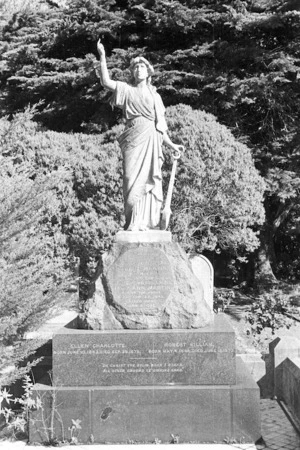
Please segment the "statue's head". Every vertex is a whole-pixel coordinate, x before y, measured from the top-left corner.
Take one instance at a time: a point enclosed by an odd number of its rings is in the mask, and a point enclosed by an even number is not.
[[[146,77],[148,85],[149,84],[151,83],[151,78],[154,73],[154,69],[152,65],[150,64],[148,60],[143,57],[140,56],[133,59],[132,59],[129,67],[131,74],[131,80],[132,84],[134,84],[140,79]]]

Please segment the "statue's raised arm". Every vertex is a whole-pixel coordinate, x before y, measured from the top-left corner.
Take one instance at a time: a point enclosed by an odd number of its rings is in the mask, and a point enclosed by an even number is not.
[[[175,155],[180,156],[183,146],[173,143],[167,133],[167,125],[165,119],[165,109],[161,98],[156,89],[151,83],[151,78],[154,72],[153,67],[146,58],[140,56],[133,59],[130,65],[131,78],[128,83],[120,81],[111,81],[106,65],[105,50],[100,40],[97,44],[97,48],[100,58],[100,66],[96,70],[103,86],[112,91],[111,105],[121,108],[126,122],[124,131],[118,139],[123,155],[123,188],[125,211],[125,230],[132,230],[143,231],[151,229],[161,229],[161,212],[163,200],[161,167],[164,159],[162,149],[163,143],[172,149]]]
[[[99,39],[97,43],[97,48],[99,55],[100,59],[100,63],[97,69],[98,69],[99,76],[103,87],[112,91],[115,91],[116,87],[116,81],[112,80],[111,81],[107,67],[105,50],[103,44],[101,43],[101,39]]]

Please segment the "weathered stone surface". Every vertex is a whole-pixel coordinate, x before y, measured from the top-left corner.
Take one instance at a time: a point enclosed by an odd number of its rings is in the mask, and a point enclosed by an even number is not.
[[[237,371],[237,381],[236,385],[232,386],[232,426],[233,424],[232,432],[233,436],[243,436],[243,432],[245,431],[244,437],[247,439],[252,438],[254,442],[261,437],[260,396],[260,392],[259,388],[248,369],[240,357],[237,357],[236,363]]]
[[[192,386],[154,386],[84,387],[78,388],[66,387],[48,388],[42,385],[35,385],[35,391],[44,404],[44,408],[31,412],[31,417],[29,437],[29,442],[41,442],[39,431],[35,424],[42,423],[42,412],[47,417],[51,416],[51,406],[47,402],[51,397],[48,392],[52,393],[57,402],[60,421],[54,420],[54,436],[58,439],[62,439],[62,430],[68,430],[73,420],[82,419],[79,441],[84,444],[89,441],[89,436],[93,435],[94,443],[127,443],[131,441],[138,443],[153,443],[157,438],[163,443],[169,443],[171,434],[178,435],[180,443],[195,442],[221,442],[225,439],[242,439],[247,442],[254,442],[261,437],[259,401],[259,390],[243,363],[237,357],[237,382],[235,386],[228,385]]]
[[[262,357],[261,353],[257,352],[258,353],[252,353],[239,354],[240,357],[246,365],[254,380],[257,382],[266,376],[266,363],[264,359]]]
[[[170,242],[149,243],[115,243],[110,252],[104,255],[100,264],[101,268],[95,286],[93,297],[87,303],[84,320],[82,322],[84,327],[92,329],[117,329],[121,327],[127,329],[183,329],[204,327],[213,321],[212,312],[204,299],[202,283],[194,274],[187,256],[178,244]]]
[[[106,275],[107,282],[110,287],[113,300],[115,304],[132,313],[149,314],[156,314],[161,310],[174,287],[174,282],[171,265],[166,255],[159,249],[149,246],[144,247],[129,249],[118,257],[118,258],[108,269]]]
[[[216,318],[215,323],[211,326],[195,330],[142,330],[100,331],[73,330],[63,329],[53,337],[53,380],[55,385],[75,386],[148,385],[192,385],[197,384],[214,385],[235,384],[235,333],[221,313]]]
[[[192,268],[194,273],[201,282],[203,288],[204,294],[204,298],[206,302],[209,306],[212,312],[213,310],[213,295],[214,277],[214,273],[213,266],[207,258],[202,255],[195,255],[190,258]]]
[[[101,330],[105,327],[112,330],[123,329],[123,328],[120,322],[116,320],[106,301],[106,296],[101,275],[99,275],[95,282],[93,294],[87,301],[84,306],[84,312],[79,315],[78,322],[79,328],[86,328],[96,330]]]

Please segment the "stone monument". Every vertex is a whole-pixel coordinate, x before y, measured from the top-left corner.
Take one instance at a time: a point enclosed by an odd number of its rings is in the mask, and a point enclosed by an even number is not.
[[[260,438],[259,390],[241,359],[236,357],[234,333],[223,314],[213,315],[205,301],[200,280],[193,274],[191,264],[182,250],[171,239],[170,232],[153,230],[148,232],[119,232],[111,251],[102,258],[85,314],[78,318],[77,328],[63,328],[53,338],[53,386],[39,384],[35,385],[35,392],[41,399],[42,407],[31,414],[29,442],[43,442],[48,429],[59,440],[71,440],[72,428],[80,443],[153,443],[158,440],[164,443],[170,442],[172,436],[179,436],[180,442],[221,442],[226,438],[253,442]]]
[[[53,338],[53,370],[52,385],[40,384],[35,385],[35,393],[40,399],[40,407],[30,415],[29,442],[49,441],[49,436],[58,440],[85,443],[166,443],[175,438],[181,442],[221,442],[226,438],[253,442],[260,438],[259,401],[259,389],[241,360],[236,357],[234,332],[222,314],[214,315],[211,307],[212,281],[212,268],[207,264],[194,274],[191,262],[178,244],[172,241],[171,233],[166,230],[170,210],[165,208],[163,231],[159,229],[162,200],[161,173],[162,156],[161,147],[163,142],[173,150],[177,159],[183,148],[171,141],[166,133],[164,110],[160,97],[150,83],[153,67],[143,58],[136,58],[131,65],[133,84],[112,81],[107,72],[104,48],[99,41],[100,65],[98,69],[102,84],[113,92],[112,104],[122,108],[126,119],[125,131],[119,139],[124,158],[124,175],[125,231],[118,232],[110,252],[102,256],[85,310],[78,318],[77,327],[61,329]]]

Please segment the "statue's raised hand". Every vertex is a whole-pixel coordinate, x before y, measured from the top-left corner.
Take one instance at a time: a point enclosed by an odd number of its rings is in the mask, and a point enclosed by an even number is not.
[[[102,45],[101,40],[100,37],[97,43],[97,50],[99,54],[100,58],[103,57],[105,57],[105,50],[103,44]]]

